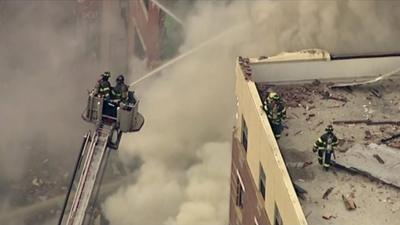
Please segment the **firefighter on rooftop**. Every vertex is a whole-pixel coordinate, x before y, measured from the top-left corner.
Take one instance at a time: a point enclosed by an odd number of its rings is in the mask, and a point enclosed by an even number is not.
[[[338,140],[334,133],[333,134],[333,129],[332,125],[327,125],[329,126],[325,129],[326,133],[321,136],[315,143],[313,147],[313,152],[317,152],[318,156],[318,162],[326,169],[324,170],[328,170],[332,164],[332,155],[336,158],[334,151],[334,149],[338,144]]]
[[[105,73],[101,74],[101,79],[99,80],[98,81],[95,87],[95,95],[105,98],[106,100],[110,98],[111,85],[109,81],[108,80],[110,76],[110,72],[103,72]]]
[[[269,92],[267,97],[263,104],[263,108],[266,113],[270,124],[276,139],[279,139],[281,135],[283,128],[282,122],[286,117],[286,110],[282,100],[281,99],[279,95],[275,92]]]

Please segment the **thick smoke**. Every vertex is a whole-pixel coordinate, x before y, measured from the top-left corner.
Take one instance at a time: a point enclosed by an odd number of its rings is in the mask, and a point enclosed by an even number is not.
[[[399,28],[400,4],[393,1],[376,2],[372,1],[234,1],[227,2],[217,1],[198,1],[190,13],[186,22],[185,42],[181,48],[181,52],[185,52],[211,37],[239,24],[241,29],[235,29],[213,44],[179,62],[163,72],[163,75],[140,86],[137,91],[142,98],[141,110],[146,118],[146,124],[140,133],[124,137],[120,154],[126,159],[138,154],[144,161],[144,165],[141,169],[139,181],[134,185],[122,188],[107,200],[104,206],[107,218],[115,225],[141,224],[146,225],[216,225],[227,224],[228,216],[229,165],[230,145],[234,114],[234,60],[239,55],[251,56],[270,55],[283,51],[291,51],[308,48],[322,48],[334,53],[352,53],[392,51],[398,50]]]
[[[38,195],[46,196],[63,193],[60,189],[67,181],[64,177],[64,172],[70,172],[79,150],[81,138],[85,129],[80,116],[86,100],[86,89],[94,84],[99,68],[89,53],[94,50],[85,47],[84,36],[76,29],[77,21],[76,2],[72,1],[0,1],[0,119],[1,123],[0,146],[0,205],[7,200],[7,206],[4,210],[35,202]],[[33,178],[40,178],[48,188],[47,192],[39,193],[38,187],[31,187]]]

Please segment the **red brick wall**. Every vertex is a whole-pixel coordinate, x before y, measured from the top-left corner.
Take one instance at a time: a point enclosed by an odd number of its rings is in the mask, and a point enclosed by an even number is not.
[[[255,219],[256,217],[259,225],[270,225],[266,211],[263,204],[264,200],[258,190],[255,182],[252,178],[250,170],[246,160],[246,153],[240,141],[233,137],[232,150],[231,177],[230,190],[230,204],[229,221],[229,225],[255,225]],[[237,171],[239,172],[245,188],[244,197],[244,203],[242,208],[236,207],[237,185]]]
[[[164,17],[163,11],[158,8],[152,1],[149,1],[149,6],[146,17],[144,10],[146,9],[142,0],[129,1],[130,5],[130,18],[132,18],[137,29],[139,30],[144,42],[146,55],[148,60],[148,66],[151,67],[153,63],[158,61],[160,57],[161,33],[162,29],[163,15]]]
[[[78,15],[84,19],[98,19],[101,7],[101,3],[100,1],[92,0],[79,0],[77,5]]]

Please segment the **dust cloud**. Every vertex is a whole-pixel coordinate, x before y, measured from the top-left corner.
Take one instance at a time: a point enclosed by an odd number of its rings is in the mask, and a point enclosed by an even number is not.
[[[145,125],[140,133],[124,137],[120,153],[121,157],[125,160],[138,155],[145,161],[137,183],[120,189],[117,193],[108,198],[104,205],[106,217],[115,225],[139,224],[144,225],[215,225],[228,224],[230,146],[234,114],[234,60],[239,55],[250,56],[271,55],[284,51],[292,51],[309,48],[322,48],[335,53],[352,53],[398,51],[399,27],[400,3],[392,1],[235,1],[198,1],[185,22],[186,26],[185,40],[179,52],[185,52],[206,40],[236,25],[245,24],[242,28],[230,33],[219,41],[190,56],[165,70],[161,76],[143,83],[136,89],[141,97],[141,110],[146,119]]]
[[[82,135],[86,128],[80,117],[86,100],[86,89],[94,84],[98,74],[96,63],[90,57],[91,50],[85,47],[84,37],[76,30],[77,19],[74,1],[8,1],[0,0],[0,119],[1,123],[0,144],[0,203],[2,212],[33,203],[52,195],[63,193],[60,189],[68,180],[64,176],[65,172],[70,172],[78,152]],[[36,178],[40,179],[41,188],[36,187],[31,181]]]

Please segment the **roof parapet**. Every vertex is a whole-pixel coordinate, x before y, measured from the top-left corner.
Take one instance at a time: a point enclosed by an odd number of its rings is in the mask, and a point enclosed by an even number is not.
[[[293,52],[283,52],[278,54],[274,56],[266,57],[267,56],[262,56],[258,58],[250,58],[249,60],[251,64],[265,63],[272,62],[278,62],[299,61],[309,61],[313,60],[322,61],[327,61],[331,60],[330,54],[326,51],[321,49],[306,49],[301,51]]]

